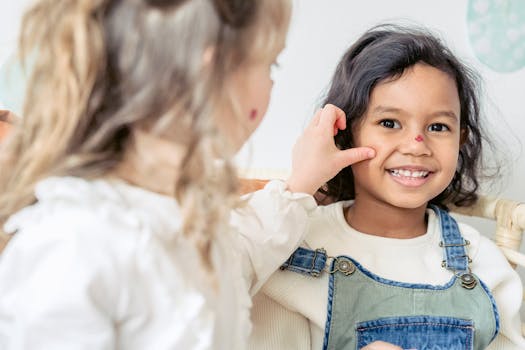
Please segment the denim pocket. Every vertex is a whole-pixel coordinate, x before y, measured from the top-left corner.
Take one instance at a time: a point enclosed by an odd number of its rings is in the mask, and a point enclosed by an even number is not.
[[[362,322],[358,323],[356,328],[357,340],[357,350],[365,346],[374,341],[380,340],[398,345],[404,349],[431,350],[473,350],[474,325],[472,321],[450,317],[424,316],[407,316],[403,317],[391,317]]]

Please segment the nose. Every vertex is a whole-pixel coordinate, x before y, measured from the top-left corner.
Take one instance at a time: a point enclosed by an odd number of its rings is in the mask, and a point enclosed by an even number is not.
[[[432,153],[427,139],[424,134],[411,132],[403,136],[403,140],[400,145],[399,149],[401,153],[416,156],[430,156]]]

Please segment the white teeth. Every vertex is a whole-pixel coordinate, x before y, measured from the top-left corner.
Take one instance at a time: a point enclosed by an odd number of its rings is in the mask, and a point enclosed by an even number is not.
[[[398,176],[417,178],[422,178],[428,176],[429,172],[427,171],[412,171],[404,169],[393,169],[389,172],[394,176]]]

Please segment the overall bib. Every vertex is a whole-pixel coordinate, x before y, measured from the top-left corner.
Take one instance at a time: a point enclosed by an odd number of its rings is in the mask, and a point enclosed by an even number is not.
[[[440,243],[444,254],[443,267],[453,272],[453,276],[447,284],[438,286],[433,285],[404,283],[381,278],[363,267],[349,256],[337,256],[327,265],[328,258],[324,249],[310,250],[303,248],[298,248],[281,268],[317,277],[324,271],[330,272],[326,327],[323,349],[351,350],[360,349],[373,341],[380,340],[395,344],[405,349],[432,350],[456,350],[485,349],[496,336],[499,329],[499,319],[495,302],[490,292],[480,279],[469,270],[469,258],[464,247],[470,243],[462,238],[455,220],[448,213],[436,207],[432,207],[440,220],[442,241]]]

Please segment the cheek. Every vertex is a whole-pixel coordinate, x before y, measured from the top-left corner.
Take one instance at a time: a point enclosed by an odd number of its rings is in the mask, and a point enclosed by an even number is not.
[[[375,163],[375,158],[371,160],[366,160],[352,165],[352,172],[354,176],[354,182],[363,184],[371,181],[375,175],[377,178],[377,170],[375,173],[373,170],[378,168],[378,164]]]
[[[261,91],[257,91],[257,97],[256,95],[255,99],[257,102],[257,106],[259,109],[259,117],[262,118],[266,114],[270,101],[273,84],[269,80],[266,85],[263,86],[260,90]]]
[[[352,132],[354,144],[355,147],[363,147],[361,146],[371,147],[377,150],[390,147],[391,142],[387,136],[381,133],[375,128],[369,125],[366,125],[352,129]]]
[[[452,179],[457,168],[459,157],[459,149],[452,150],[446,151],[446,149],[442,149],[440,152],[440,156],[439,157],[441,161],[441,166],[444,172]]]
[[[270,100],[270,95],[272,91],[264,89],[262,90],[252,91],[249,98],[243,103],[250,105],[245,106],[246,112],[245,116],[247,121],[250,123],[250,128],[254,129],[258,127],[264,118],[266,114]]]
[[[249,114],[249,119],[253,121],[255,121],[256,120],[258,116],[258,112],[257,108],[252,108]]]
[[[359,176],[362,181],[366,181],[374,174],[373,170],[381,169],[386,159],[392,152],[392,143],[383,135],[376,135],[375,133],[371,132],[365,128],[359,132],[354,132],[354,147],[364,147],[364,146],[373,148],[376,152],[376,156],[372,159],[363,161],[355,164],[352,168],[355,177]]]

